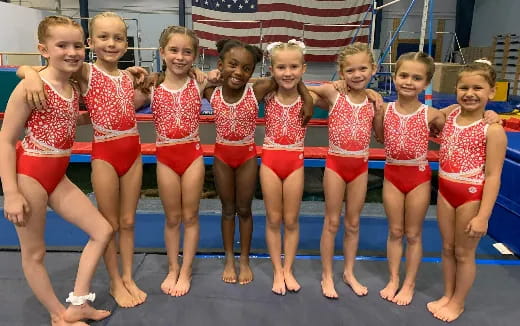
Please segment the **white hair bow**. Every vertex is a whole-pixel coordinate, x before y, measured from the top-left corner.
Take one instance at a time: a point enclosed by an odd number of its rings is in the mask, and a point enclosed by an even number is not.
[[[266,48],[266,52],[267,51],[270,56],[272,51],[275,47],[276,47],[282,44],[282,42],[273,42],[269,44],[268,44]]]
[[[288,44],[293,44],[299,46],[304,54],[305,54],[305,50],[306,48],[305,44],[301,41],[299,41],[295,39],[292,39],[288,41]]]
[[[490,61],[486,59],[478,59],[473,62],[477,63],[481,63],[486,64],[490,66],[492,66],[492,65],[491,61]]]

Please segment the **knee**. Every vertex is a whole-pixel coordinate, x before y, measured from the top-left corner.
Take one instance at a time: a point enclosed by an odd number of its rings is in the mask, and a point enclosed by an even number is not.
[[[94,234],[91,235],[91,239],[95,241],[98,241],[104,243],[108,243],[114,234],[114,230],[112,226],[107,222],[103,221],[96,229]]]
[[[458,264],[459,263],[466,263],[470,262],[474,260],[474,251],[470,250],[469,249],[456,246],[455,249],[455,258]]]
[[[234,205],[224,205],[223,203],[222,208],[222,218],[228,220],[234,219],[236,215],[236,209]]]
[[[355,221],[351,221],[347,220],[345,222],[345,233],[348,235],[355,235],[359,234],[359,220]]]
[[[179,214],[176,214],[172,215],[168,215],[166,218],[165,224],[168,229],[172,229],[179,228],[182,218],[183,217]]]
[[[326,217],[325,226],[326,230],[331,233],[336,234],[340,226],[339,218],[332,218]]]
[[[421,241],[422,237],[420,232],[406,232],[406,237],[408,246],[409,245],[416,245],[421,243]]]
[[[182,219],[185,228],[186,227],[191,227],[197,225],[199,221],[198,216],[197,214],[186,214],[188,215],[184,215]]]
[[[133,230],[134,228],[135,220],[135,216],[133,215],[129,215],[131,216],[123,216],[120,221],[120,229],[123,230]]]
[[[455,249],[453,245],[454,244],[443,244],[442,250],[442,254],[443,258],[453,259],[455,256]]]
[[[396,228],[390,228],[389,231],[389,235],[388,237],[390,241],[402,241],[404,234],[403,229],[398,227],[394,227]]]
[[[250,207],[242,207],[238,206],[236,212],[240,219],[250,219],[252,216],[252,212]]]
[[[295,232],[299,230],[299,223],[297,219],[295,219],[288,222],[284,222],[284,229],[288,232]]]
[[[45,247],[44,246],[41,248],[37,248],[25,250],[22,250],[22,265],[24,266],[38,264],[44,264],[44,261],[46,253]]]
[[[270,215],[266,220],[266,228],[270,230],[280,230],[282,218],[281,216],[274,216]]]

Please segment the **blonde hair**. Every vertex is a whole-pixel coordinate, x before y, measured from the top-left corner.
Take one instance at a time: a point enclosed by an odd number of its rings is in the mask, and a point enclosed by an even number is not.
[[[375,62],[373,54],[366,43],[356,42],[353,43],[348,45],[341,49],[341,50],[338,54],[337,63],[341,71],[344,67],[346,58],[349,56],[354,55],[360,53],[366,53],[369,57],[370,64],[375,65]]]
[[[75,21],[68,17],[64,16],[47,16],[39,23],[37,32],[38,42],[41,44],[43,44],[49,36],[49,31],[50,27],[55,26],[69,26],[74,27],[80,30],[83,35],[83,30],[81,26]]]
[[[301,54],[302,62],[303,63],[305,62],[304,57],[304,46],[302,42],[277,42],[272,45],[271,48],[268,48],[268,52],[270,61],[272,66],[274,64],[274,60],[273,59],[276,53],[280,51],[287,50],[295,50],[299,52]]]
[[[492,67],[491,62],[487,61],[487,59],[480,59],[466,65],[459,71],[457,81],[457,85],[461,78],[463,73],[475,73],[483,77],[488,82],[491,87],[495,87],[496,81],[496,70]]]
[[[94,16],[89,22],[88,28],[89,30],[89,34],[92,35],[94,28],[95,21],[99,18],[118,18],[123,24],[125,28],[125,36],[127,33],[128,27],[126,23],[122,17],[117,14],[113,12],[103,12]]]
[[[172,34],[181,34],[186,36],[191,39],[195,57],[198,52],[199,44],[199,40],[196,35],[194,31],[182,26],[171,25],[165,28],[161,33],[159,40],[159,44],[160,48],[164,49],[167,45],[170,39]],[[166,64],[163,59],[162,66],[162,71],[156,81],[155,86],[159,85],[164,81],[165,77]]]
[[[433,58],[427,54],[423,52],[409,52],[401,55],[398,59],[396,63],[396,74],[400,68],[404,61],[417,61],[424,64],[426,67],[426,79],[428,83],[430,82],[433,77],[435,70],[435,66]]]

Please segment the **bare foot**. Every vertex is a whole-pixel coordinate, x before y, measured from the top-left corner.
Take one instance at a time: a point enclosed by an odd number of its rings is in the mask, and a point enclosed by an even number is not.
[[[394,298],[399,286],[399,282],[391,281],[389,281],[385,288],[383,288],[380,292],[380,296],[384,299],[390,301],[394,300],[392,299]]]
[[[106,318],[110,316],[111,312],[106,310],[97,310],[85,302],[83,305],[77,306],[70,305],[65,311],[63,315],[63,320],[71,323],[83,320],[93,320],[98,321]]]
[[[249,259],[241,259],[239,267],[239,274],[238,281],[239,279],[239,284],[244,285],[249,283],[252,282],[253,278],[253,273],[250,267],[249,263]]]
[[[451,322],[455,320],[461,315],[464,310],[464,306],[461,306],[450,301],[445,305],[440,308],[435,314],[434,312],[434,317],[441,320],[445,322]]]
[[[120,307],[127,308],[134,307],[138,304],[137,303],[133,297],[128,291],[125,287],[122,281],[118,282],[112,282],[110,288],[110,293],[116,302]]]
[[[286,287],[284,279],[284,275],[282,271],[278,272],[275,272],[273,278],[273,283],[272,292],[279,295],[285,295],[286,293]]]
[[[176,285],[179,273],[177,270],[170,270],[168,274],[164,280],[161,284],[161,289],[164,293],[168,295],[172,295],[174,287]]]
[[[442,296],[441,298],[435,301],[432,301],[427,304],[427,309],[433,314],[435,314],[438,310],[449,302],[450,298],[446,296]]]
[[[411,303],[414,293],[414,286],[403,285],[397,294],[392,300],[392,302],[396,303],[396,304],[401,306],[408,305]]]
[[[368,294],[368,290],[366,286],[364,286],[358,282],[354,275],[350,275],[350,276],[345,273],[343,275],[343,280],[346,284],[350,286],[354,293],[358,296],[365,296]]]
[[[143,291],[139,288],[138,287],[133,279],[129,279],[131,280],[125,280],[123,281],[124,285],[127,290],[132,296],[137,304],[141,304],[145,301],[147,297],[147,293]]]
[[[227,283],[236,283],[237,281],[237,276],[235,268],[235,259],[233,255],[230,256],[226,255],[225,262],[224,270],[222,274],[222,280]]]
[[[301,287],[297,280],[296,280],[292,271],[284,271],[284,278],[286,286],[288,291],[292,292],[296,292],[300,291]]]
[[[176,297],[182,296],[187,294],[189,292],[191,284],[191,270],[188,272],[184,273],[180,273],[176,284],[173,290],[172,295]]]
[[[324,277],[322,276],[321,286],[322,288],[322,292],[325,297],[331,299],[336,299],[339,297],[335,289],[334,284],[332,277]]]

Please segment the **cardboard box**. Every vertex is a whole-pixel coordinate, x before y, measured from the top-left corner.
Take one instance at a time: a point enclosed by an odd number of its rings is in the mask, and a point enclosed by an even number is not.
[[[459,71],[461,70],[464,65],[451,63],[435,63],[435,72],[431,82],[432,86],[434,92],[454,94],[455,92],[456,83]]]

